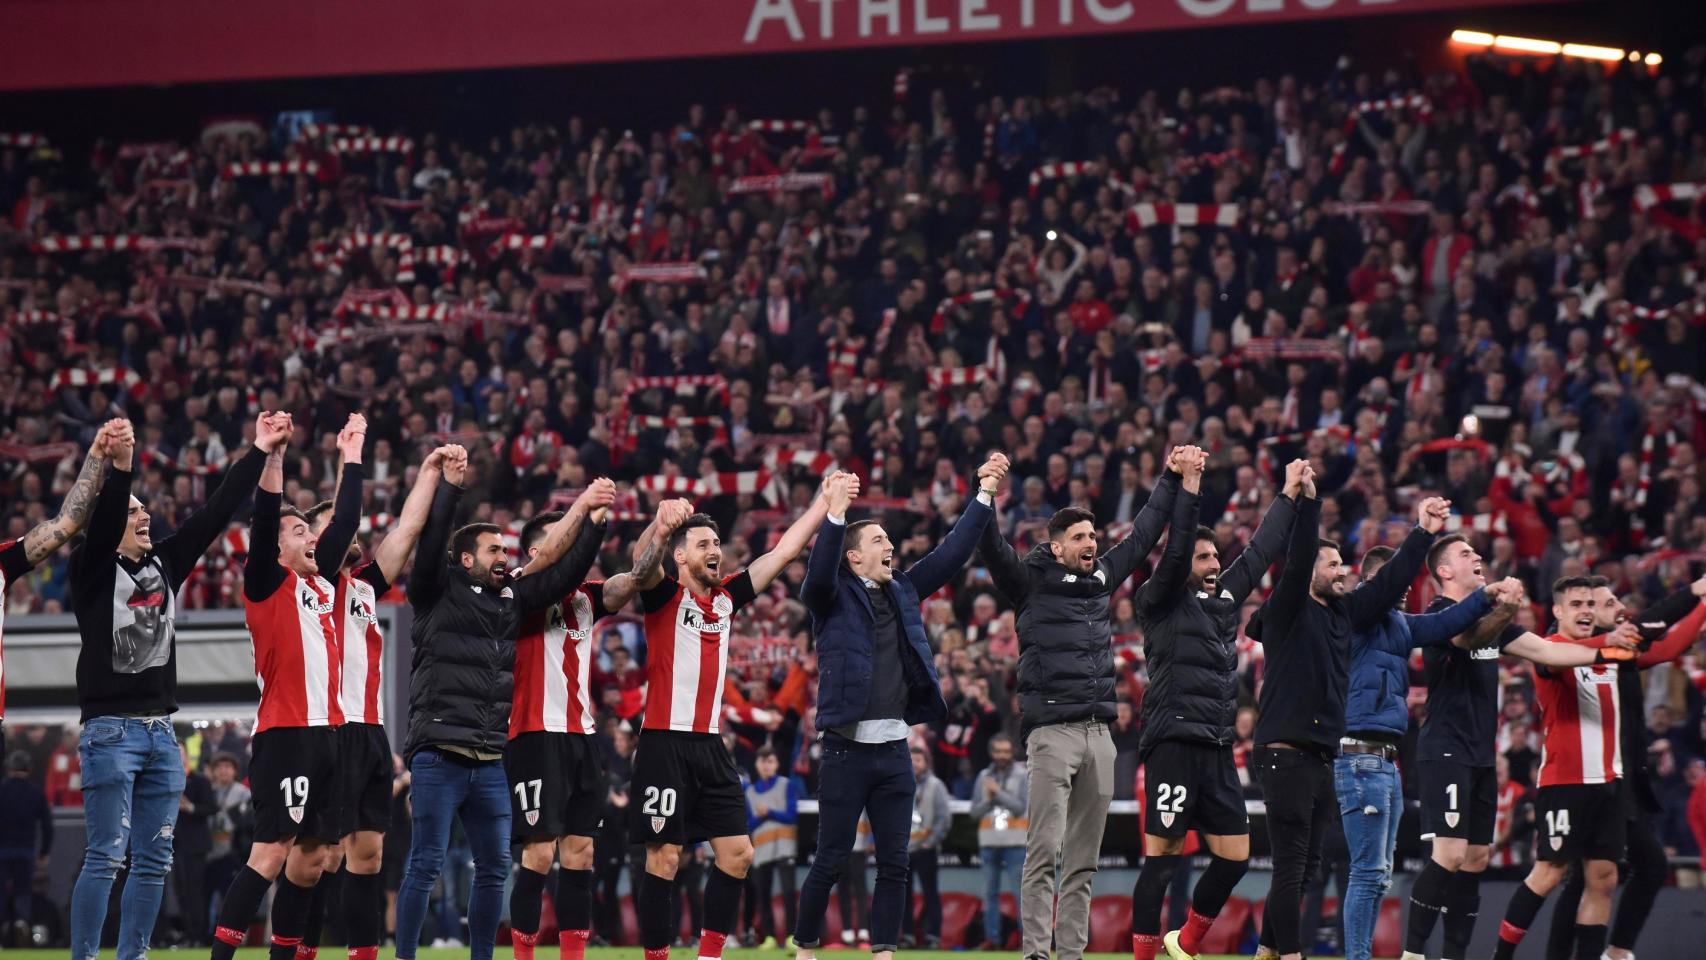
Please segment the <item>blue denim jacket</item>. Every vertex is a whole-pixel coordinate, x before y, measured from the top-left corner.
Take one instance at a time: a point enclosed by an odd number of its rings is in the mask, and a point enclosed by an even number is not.
[[[1384,731],[1402,737],[1408,725],[1408,652],[1414,647],[1446,644],[1492,610],[1493,604],[1482,589],[1439,613],[1416,615],[1391,610],[1376,626],[1353,635],[1348,696],[1346,703],[1346,731]]]

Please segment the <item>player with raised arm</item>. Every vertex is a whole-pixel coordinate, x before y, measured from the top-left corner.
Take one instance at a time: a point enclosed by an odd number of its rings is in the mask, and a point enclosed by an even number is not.
[[[1695,641],[1706,618],[1706,604],[1701,604],[1675,625],[1660,646],[1639,655],[1619,645],[1583,651],[1582,646],[1592,646],[1598,624],[1595,582],[1590,576],[1561,577],[1553,586],[1553,614],[1559,629],[1546,642],[1597,655],[1594,664],[1563,668],[1537,667],[1535,681],[1543,742],[1536,805],[1536,864],[1512,896],[1500,928],[1495,960],[1511,960],[1548,894],[1578,861],[1582,864],[1585,886],[1576,915],[1576,957],[1598,960],[1606,944],[1611,898],[1617,877],[1617,865],[1625,853],[1627,825],[1619,669],[1609,661],[1632,661],[1647,666],[1678,655]],[[1637,644],[1640,634],[1634,623],[1623,623],[1612,636]],[[1698,581],[1700,593],[1706,593],[1706,580]]]
[[[1559,668],[1593,664],[1593,652],[1551,643],[1511,622],[1520,603],[1505,602],[1448,645],[1429,646],[1423,653],[1429,708],[1417,742],[1417,778],[1421,793],[1422,839],[1432,841],[1432,854],[1412,886],[1404,958],[1420,958],[1436,920],[1444,915],[1443,960],[1464,960],[1479,912],[1479,881],[1488,863],[1497,805],[1495,758],[1499,702],[1499,656],[1512,655]],[[1448,608],[1486,585],[1482,559],[1462,534],[1441,537],[1428,551],[1428,570],[1442,591],[1427,608],[1431,614]]]
[[[504,764],[510,791],[512,834],[523,853],[510,900],[512,939],[517,960],[531,960],[539,931],[542,896],[554,857],[561,862],[554,901],[563,958],[583,958],[591,930],[593,843],[603,816],[606,784],[603,753],[596,741],[591,686],[595,622],[605,614],[603,582],[588,580],[574,587],[553,606],[523,616],[516,646],[514,691]],[[523,526],[519,539],[526,571],[548,568],[579,536],[583,525],[604,523],[616,490],[611,480],[595,480],[567,512],[538,513]]]
[[[361,547],[353,541],[335,578],[338,637],[341,654],[340,700],[345,722],[337,730],[338,772],[334,779],[340,832],[344,838],[332,847],[326,867],[328,875],[346,867],[340,901],[350,960],[375,960],[383,927],[385,891],[381,874],[384,834],[390,829],[394,770],[389,740],[385,730],[384,665],[385,638],[378,618],[378,600],[401,575],[420,538],[446,458],[461,447],[444,446],[433,451],[425,458],[394,527],[385,533],[371,561],[363,564]],[[297,958],[311,960],[317,955],[326,903],[327,883],[316,884]],[[304,514],[316,539],[322,536],[333,518],[336,496],[315,505]]]
[[[1134,960],[1150,960],[1161,945],[1173,959],[1195,956],[1205,935],[1246,870],[1249,854],[1248,819],[1233,752],[1238,660],[1236,646],[1242,605],[1283,549],[1302,489],[1302,461],[1288,465],[1282,493],[1272,501],[1254,536],[1237,559],[1222,572],[1213,531],[1198,524],[1201,467],[1194,456],[1186,467],[1184,491],[1172,507],[1170,538],[1154,573],[1134,596],[1151,685],[1143,701],[1139,758],[1145,765],[1144,861],[1132,891]],[[1197,883],[1184,927],[1160,937],[1162,902],[1183,855],[1186,835],[1195,828],[1211,852],[1210,864]]]
[[[646,870],[635,899],[647,960],[666,960],[678,922],[672,894],[684,847],[708,839],[715,857],[706,882],[700,957],[718,958],[737,917],[743,883],[753,858],[744,793],[737,768],[720,736],[731,621],[735,613],[768,587],[802,553],[828,513],[828,500],[822,489],[802,515],[787,529],[774,549],[754,560],[746,570],[725,577],[719,527],[709,515],[693,514],[668,527],[661,512],[655,538],[667,538],[679,580],[654,570],[640,585],[647,641],[647,702],[633,771],[630,837],[646,845]]]
[[[291,960],[300,944],[312,893],[326,866],[328,848],[340,838],[336,796],[337,728],[344,720],[340,699],[340,656],[334,585],[320,573],[320,556],[330,565],[341,563],[356,534],[361,504],[361,455],[366,420],[356,413],[338,435],[337,444],[343,463],[337,508],[324,536],[316,539],[299,510],[283,507],[283,444],[269,452],[256,495],[244,579],[245,620],[251,637],[260,696],[249,772],[254,804],[254,841],[246,865],[233,879],[221,908],[211,954],[214,960],[229,960],[246,937],[249,924],[273,882],[278,881],[271,917],[273,960]],[[290,416],[278,413],[272,426],[290,435]]]
[[[21,538],[0,543],[0,756],[7,756],[3,726],[5,699],[3,631],[6,592],[10,585],[26,575],[64,545],[87,524],[110,459],[109,441],[116,436],[133,443],[132,427],[128,420],[116,419],[108,421],[99,427],[78,476],[64,496],[59,512],[51,519],[36,524]]]

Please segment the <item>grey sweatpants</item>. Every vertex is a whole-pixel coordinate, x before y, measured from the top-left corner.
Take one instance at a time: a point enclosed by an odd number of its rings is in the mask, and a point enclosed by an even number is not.
[[[1081,960],[1088,942],[1092,879],[1096,871],[1109,805],[1114,792],[1115,750],[1108,727],[1098,720],[1037,726],[1026,737],[1026,760],[1029,776],[1027,847],[1021,886],[1021,913],[1023,924],[1023,951],[1026,958],[1049,958],[1051,935],[1061,960]],[[1058,903],[1056,897],[1057,858],[1059,862]]]

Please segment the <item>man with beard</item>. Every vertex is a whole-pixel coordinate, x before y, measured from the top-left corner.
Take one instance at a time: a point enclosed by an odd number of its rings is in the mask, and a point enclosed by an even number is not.
[[[1422,838],[1433,842],[1431,856],[1412,886],[1405,957],[1420,957],[1437,919],[1444,915],[1444,960],[1463,960],[1478,916],[1480,879],[1487,866],[1497,809],[1495,750],[1498,729],[1499,657],[1512,654],[1539,664],[1566,668],[1594,663],[1592,651],[1552,643],[1509,622],[1517,607],[1503,605],[1466,632],[1463,643],[1429,647],[1423,654],[1428,691],[1428,714],[1417,741],[1417,781],[1421,792]],[[1429,606],[1428,613],[1439,612],[1468,597],[1485,585],[1483,560],[1460,533],[1440,538],[1428,552],[1428,568],[1442,592]]]
[[[467,454],[453,451],[447,459],[420,544],[421,562],[416,563],[406,591],[413,610],[409,724],[406,747],[411,778],[412,825],[410,853],[397,901],[397,957],[410,960],[416,955],[429,895],[441,872],[454,818],[461,820],[475,863],[468,922],[472,960],[490,960],[493,954],[505,882],[510,872],[511,807],[503,760],[511,712],[515,646],[522,617],[556,604],[587,576],[604,536],[604,524],[586,520],[576,541],[559,562],[517,580],[510,577],[508,551],[496,524],[474,523],[451,532],[467,476]],[[611,486],[594,483],[569,511],[580,515],[610,505]]]
[[[1048,538],[1022,559],[993,524],[984,530],[981,551],[998,591],[1014,605],[1021,652],[1018,688],[1028,769],[1029,818],[1020,905],[1024,955],[1029,958],[1048,957],[1052,942],[1065,960],[1078,960],[1088,943],[1090,894],[1113,787],[1115,752],[1109,725],[1117,715],[1110,607],[1113,596],[1160,540],[1183,482],[1193,503],[1206,455],[1193,446],[1174,449],[1158,489],[1137,516],[1130,536],[1099,557],[1095,519],[1088,511],[1068,506],[1048,520]],[[1056,904],[1056,859],[1061,873]]]
[[[1626,845],[1627,799],[1622,779],[1624,770],[1620,669],[1608,661],[1633,661],[1646,667],[1676,656],[1693,643],[1706,619],[1706,604],[1699,604],[1671,630],[1664,643],[1637,656],[1623,647],[1605,646],[1594,664],[1566,669],[1538,668],[1534,675],[1545,749],[1538,777],[1536,864],[1512,896],[1501,925],[1494,960],[1510,960],[1547,896],[1575,863],[1581,863],[1585,886],[1575,917],[1576,957],[1598,959],[1606,945],[1611,896]],[[1595,589],[1592,577],[1563,577],[1553,585],[1553,614],[1559,629],[1548,641],[1565,645],[1598,645]],[[1640,635],[1634,624],[1624,622],[1613,635],[1632,642]],[[1705,577],[1692,587],[1698,597],[1706,594]]]
[[[260,698],[251,749],[250,781],[253,786],[254,841],[247,861],[226,892],[214,932],[213,960],[230,960],[247,935],[248,926],[274,882],[279,881],[271,916],[273,960],[291,960],[300,945],[311,896],[325,869],[329,848],[342,837],[337,808],[337,728],[345,722],[340,701],[340,655],[335,587],[321,574],[317,559],[322,548],[329,565],[342,561],[355,537],[360,517],[362,486],[361,454],[366,432],[365,418],[355,413],[336,439],[342,462],[337,506],[323,537],[316,540],[305,517],[296,508],[283,508],[283,445],[271,450],[259,483],[250,529],[250,547],[244,570],[245,623],[250,634]]]
[[[1284,547],[1302,487],[1302,460],[1287,466],[1285,485],[1242,554],[1223,573],[1212,529],[1198,526],[1199,498],[1190,474],[1172,510],[1172,532],[1154,575],[1137,590],[1136,603],[1150,683],[1143,701],[1139,756],[1145,765],[1145,810],[1144,862],[1133,890],[1133,950],[1135,960],[1151,960],[1161,944],[1173,959],[1196,956],[1202,939],[1246,870],[1249,854],[1248,817],[1232,751],[1237,700],[1237,639],[1241,606]],[[1160,938],[1162,901],[1181,862],[1186,834],[1198,829],[1213,859],[1196,885],[1185,926]]]
[[[1666,853],[1654,832],[1653,816],[1662,811],[1646,766],[1644,690],[1640,671],[1692,646],[1698,634],[1669,628],[1700,607],[1700,597],[1706,593],[1706,577],[1701,578],[1640,613],[1636,626],[1645,649],[1636,662],[1620,662],[1617,676],[1620,706],[1619,721],[1622,737],[1627,827],[1625,888],[1608,934],[1605,957],[1615,960],[1632,960],[1634,946],[1669,871]],[[1584,872],[1578,867],[1571,870],[1555,907],[1547,949],[1548,960],[1568,960],[1575,942],[1575,922],[1584,887]],[[1604,577],[1592,577],[1597,632],[1610,633],[1628,621],[1628,611]]]
[[[134,438],[109,443],[113,466],[103,483],[84,543],[71,554],[71,601],[82,642],[76,672],[82,727],[80,742],[87,847],[70,906],[73,960],[91,960],[97,953],[112,884],[128,852],[130,866],[120,910],[118,958],[135,960],[145,954],[160,904],[185,775],[169,716],[177,710],[176,599],[181,586],[254,489],[268,455],[287,441],[291,429],[288,415],[264,412],[256,419],[254,446],[227,468],[224,480],[202,509],[184,520],[173,535],[156,544],[150,537],[151,518],[145,505],[132,495]]]
[[[646,845],[645,872],[634,898],[646,960],[666,960],[681,916],[672,896],[686,847],[708,840],[714,857],[704,889],[704,923],[698,956],[717,959],[738,918],[740,898],[753,855],[741,777],[720,735],[732,616],[770,586],[805,548],[828,514],[831,489],[854,480],[851,474],[835,473],[826,478],[817,498],[783,534],[774,549],[752,561],[746,569],[726,577],[722,573],[723,547],[717,523],[706,514],[691,514],[672,530],[659,523],[656,534],[669,546],[678,579],[655,567],[640,587],[647,643],[648,693],[631,788],[630,837]]]
[[[1249,625],[1248,634],[1265,646],[1266,672],[1260,695],[1253,761],[1266,803],[1274,849],[1274,879],[1260,936],[1264,955],[1274,952],[1290,960],[1301,959],[1300,907],[1304,882],[1318,868],[1322,843],[1339,808],[1331,768],[1344,732],[1351,636],[1373,626],[1391,609],[1420,570],[1432,537],[1442,529],[1449,511],[1446,500],[1424,499],[1418,507],[1419,524],[1406,538],[1397,555],[1374,578],[1351,591],[1347,585],[1348,568],[1336,543],[1317,538],[1321,502],[1316,496],[1313,469],[1305,463],[1301,478],[1303,499],[1290,538],[1284,571],[1275,589]]]
[[[382,870],[384,837],[391,825],[394,762],[384,724],[384,636],[378,619],[378,598],[399,578],[420,537],[446,460],[460,446],[436,448],[423,462],[394,527],[385,534],[371,562],[363,564],[360,546],[352,542],[334,581],[338,637],[341,654],[339,699],[345,722],[337,730],[337,774],[334,778],[342,839],[331,848],[325,872],[331,875],[347,865],[341,900],[350,960],[375,960],[386,908]],[[316,884],[298,953],[302,960],[313,960],[317,952],[326,905],[328,883]],[[322,501],[304,513],[314,538],[322,538],[333,518],[335,501]]]

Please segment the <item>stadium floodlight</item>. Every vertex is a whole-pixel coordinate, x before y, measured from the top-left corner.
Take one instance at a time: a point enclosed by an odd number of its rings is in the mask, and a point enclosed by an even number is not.
[[[1617,61],[1622,59],[1624,51],[1617,48],[1575,43],[1567,43],[1562,46],[1562,51],[1565,56],[1610,61]]]
[[[1661,65],[1663,61],[1662,56],[1658,53],[1648,53],[1645,58],[1645,65],[1655,67]]]
[[[1493,45],[1495,38],[1493,34],[1477,31],[1458,29],[1451,34],[1451,41],[1467,45],[1488,47]]]
[[[1562,51],[1562,45],[1556,41],[1532,38],[1499,35],[1495,39],[1493,46],[1497,49],[1542,54],[1556,55]]]

